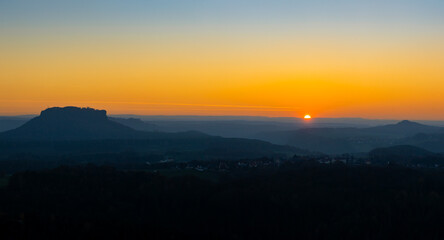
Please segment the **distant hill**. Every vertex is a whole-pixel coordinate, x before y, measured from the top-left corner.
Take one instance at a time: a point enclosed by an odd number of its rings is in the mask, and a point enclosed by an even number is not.
[[[372,150],[369,154],[374,157],[380,157],[393,156],[402,158],[403,157],[425,157],[436,156],[437,154],[418,147],[407,145],[399,145],[390,147],[383,148],[379,148]]]
[[[401,140],[400,142],[404,144],[408,144],[420,147],[426,149],[430,151],[441,153],[444,153],[444,133],[420,133],[413,136],[411,136]]]
[[[34,118],[16,129],[5,132],[0,135],[0,139],[31,140],[80,140],[103,139],[117,139],[142,137],[143,134],[133,129],[108,119],[106,111],[87,108],[68,107],[62,108],[48,108],[41,112],[40,116]]]
[[[306,149],[332,154],[363,152],[367,152],[373,149],[377,148],[403,144],[418,145],[420,141],[413,142],[413,137],[419,134],[444,134],[444,128],[425,125],[418,123],[405,120],[395,124],[366,128],[308,128],[291,131],[285,131],[265,132],[260,134],[255,138],[278,144],[297,146]],[[444,144],[440,146],[444,147]]]
[[[135,118],[150,122],[206,122],[217,121],[221,122],[228,121],[257,122],[279,124],[284,123],[303,127],[307,125],[318,128],[321,127],[368,127],[377,126],[395,123],[399,121],[393,120],[372,119],[354,118],[313,118],[309,123],[303,119],[295,117],[278,117],[244,116],[204,116],[182,115],[172,115],[168,116],[156,115],[112,115],[112,117],[121,118]],[[444,125],[444,122],[436,121],[436,125]]]
[[[110,117],[111,120],[140,131],[153,131],[175,133],[175,132],[194,131],[202,132],[214,136],[218,136],[230,138],[247,138],[252,139],[254,136],[263,131],[278,131],[299,129],[304,126],[297,122],[284,122],[262,121],[253,120],[233,119],[225,119],[222,117],[192,117],[177,116],[177,120],[174,115],[170,117],[150,116],[152,117],[145,116],[119,115],[118,116]]]
[[[14,129],[19,127],[26,123],[29,119],[17,117],[0,117],[0,133],[6,131]]]
[[[157,126],[154,124],[142,121],[141,119],[133,118],[120,118],[110,117],[109,119],[112,121],[116,122],[129,127],[136,130],[143,131],[159,131],[158,126]]]
[[[141,130],[153,129],[153,125],[155,125],[155,130],[165,132],[197,131],[216,136],[256,139],[258,135],[264,132],[293,131],[300,129],[311,128],[360,128],[376,126],[383,124],[395,123],[397,121],[391,120],[371,120],[355,118],[344,118],[330,119],[318,118],[307,121],[300,118],[286,117],[275,118],[267,117],[241,116],[149,116],[127,115],[112,115],[118,122],[136,129]],[[139,123],[128,121],[121,121],[121,119],[137,119]]]
[[[244,138],[254,138],[255,135],[262,131],[274,131],[293,130],[301,128],[300,124],[294,123],[283,123],[259,121],[231,120],[222,120],[200,121],[199,120],[193,121],[181,121],[179,120],[175,121],[170,120],[166,121],[151,121],[150,123],[155,125],[159,131],[169,132],[190,131],[190,130],[203,132],[215,136],[227,137]]]
[[[393,124],[382,126],[373,127],[365,129],[365,130],[369,132],[390,135],[392,135],[396,137],[402,137],[411,136],[420,133],[436,133],[440,132],[444,133],[444,128],[426,125],[415,122],[405,120],[395,124]]]
[[[444,162],[444,158],[439,154],[429,151],[419,147],[408,145],[399,145],[383,148],[378,148],[373,150],[368,153],[373,163],[386,163],[391,162],[401,164],[421,164],[432,165],[437,163],[441,164]]]

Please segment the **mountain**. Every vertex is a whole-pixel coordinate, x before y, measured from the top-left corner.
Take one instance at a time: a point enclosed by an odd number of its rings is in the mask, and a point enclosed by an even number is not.
[[[27,140],[78,140],[101,139],[116,139],[141,137],[144,135],[133,129],[108,119],[107,114],[105,110],[97,110],[89,108],[66,107],[62,108],[55,107],[47,109],[41,112],[40,116],[34,118],[16,129],[5,132],[0,134],[0,138],[4,139]]]
[[[352,153],[361,152],[367,152],[376,148],[385,147],[402,144],[409,144],[413,142],[412,138],[419,134],[440,134],[444,133],[444,128],[425,125],[418,123],[404,120],[396,124],[365,128],[308,128],[291,131],[286,131],[264,132],[256,136],[256,138],[278,144],[296,146],[313,151],[317,151],[330,154]],[[441,149],[444,147],[441,141]]]
[[[307,151],[289,146],[281,146],[258,140],[234,138],[227,138],[212,136],[196,131],[179,132],[175,133],[137,131],[116,121],[147,126],[143,122],[132,119],[118,119],[110,120],[104,110],[97,110],[89,108],[66,107],[64,108],[51,108],[43,111],[39,116],[32,119],[21,127],[0,134],[0,158],[6,158],[20,154],[32,154],[40,156],[58,155],[133,152],[162,156],[173,156],[178,160],[250,158],[281,155],[293,155],[297,153],[307,153]]]

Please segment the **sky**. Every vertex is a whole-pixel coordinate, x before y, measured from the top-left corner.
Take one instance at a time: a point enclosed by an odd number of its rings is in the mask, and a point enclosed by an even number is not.
[[[0,115],[36,114],[47,107],[62,106],[78,106],[105,109],[112,114],[173,115],[238,115],[303,117],[306,113],[316,117],[355,117],[392,119],[444,120],[444,0],[336,0],[269,0],[72,0],[0,0]]]

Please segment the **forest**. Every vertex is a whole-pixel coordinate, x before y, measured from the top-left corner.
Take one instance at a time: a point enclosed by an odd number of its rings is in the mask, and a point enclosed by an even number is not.
[[[443,239],[442,220],[444,216],[444,177],[442,170],[434,169],[411,169],[393,165],[381,167],[369,166],[347,166],[343,164],[322,165],[313,161],[286,162],[278,168],[256,169],[244,169],[218,174],[216,181],[189,175],[167,176],[159,172],[119,170],[108,166],[98,166],[90,164],[77,166],[63,166],[50,170],[18,172],[11,176],[7,185],[0,188],[0,203],[1,239],[133,239],[137,238],[164,239],[348,239]]]

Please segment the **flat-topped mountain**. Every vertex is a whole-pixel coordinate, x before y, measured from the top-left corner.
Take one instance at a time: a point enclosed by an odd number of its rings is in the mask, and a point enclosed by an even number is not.
[[[41,112],[40,116],[33,118],[22,126],[16,129],[5,132],[0,135],[1,138],[24,140],[74,140],[99,139],[132,138],[142,136],[140,132],[108,119],[106,110],[97,110],[90,108],[67,107],[61,108],[56,107],[47,109]]]
[[[40,117],[45,120],[50,121],[104,121],[108,120],[107,114],[106,110],[98,110],[91,108],[66,107],[61,108],[59,107],[50,108],[45,110],[41,112]]]

